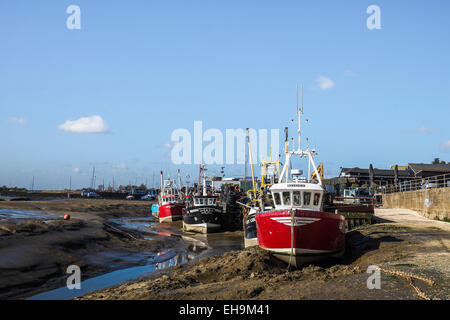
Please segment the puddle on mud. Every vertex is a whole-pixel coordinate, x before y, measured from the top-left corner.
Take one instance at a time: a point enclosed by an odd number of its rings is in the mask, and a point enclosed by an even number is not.
[[[64,287],[38,294],[25,299],[30,300],[62,300],[75,298],[86,294],[93,291],[102,289],[119,284],[125,281],[132,280],[157,271],[215,254],[219,254],[226,251],[243,248],[243,241],[242,234],[230,233],[221,233],[204,235],[198,234],[187,234],[182,232],[179,223],[165,224],[159,224],[154,217],[136,217],[132,218],[112,218],[108,220],[125,228],[135,230],[141,233],[144,239],[150,241],[155,238],[150,235],[173,237],[182,239],[185,245],[181,248],[163,250],[159,252],[144,252],[132,254],[128,252],[104,252],[99,255],[92,256],[89,261],[94,264],[104,264],[105,261],[109,261],[108,266],[119,269],[81,282],[81,289],[70,289]],[[126,265],[135,264],[135,266],[129,267],[124,267],[125,263]]]
[[[81,282],[81,289],[73,289],[71,290],[65,287],[41,293],[26,299],[27,300],[59,300],[72,299],[83,295],[93,291],[116,285],[125,281],[134,279],[147,274],[170,267],[185,263],[192,259],[189,253],[178,250],[170,250],[166,251],[162,251],[148,259],[148,264],[142,266],[138,266],[116,270],[96,277],[91,278]]]
[[[44,212],[36,210],[25,210],[5,209],[0,209],[0,221],[5,220],[13,220],[34,219],[50,219],[54,218],[54,215],[48,214]]]

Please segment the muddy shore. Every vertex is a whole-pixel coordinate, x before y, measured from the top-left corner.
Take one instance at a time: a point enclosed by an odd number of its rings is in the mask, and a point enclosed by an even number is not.
[[[420,299],[424,296],[434,299],[450,299],[450,224],[429,220],[409,212],[394,210],[378,210],[376,214],[379,224],[362,226],[346,234],[346,253],[343,258],[326,261],[287,272],[287,266],[259,248],[240,249],[242,233],[220,234],[196,237],[215,246],[216,250],[207,250],[189,263],[163,269],[157,272],[104,289],[89,293],[77,299],[387,299]],[[180,230],[180,225],[161,225],[154,223],[157,233],[127,228],[125,224],[116,223],[123,218],[150,219],[150,202],[115,200],[86,200],[79,199],[42,202],[22,201],[13,202],[5,201],[0,202],[0,210],[19,210],[24,214],[38,214],[31,219],[0,220],[0,299],[18,299],[65,286],[67,277],[66,267],[74,263],[82,268],[83,280],[95,276],[141,264],[145,266],[149,252],[186,247],[187,243],[179,236],[168,236],[172,230]],[[417,279],[410,281],[406,277],[381,272],[381,290],[368,290],[367,285],[368,265],[376,265],[385,270],[404,272],[435,281],[433,285]],[[61,218],[68,212],[72,218],[66,221]],[[413,285],[423,293],[421,298]],[[151,242],[145,236],[151,236]]]
[[[390,300],[405,299],[450,299],[450,253],[449,249],[450,237],[445,225],[437,226],[429,223],[405,222],[403,225],[397,221],[389,221],[385,223],[366,225],[347,233],[346,239],[347,243],[345,256],[338,260],[328,261],[287,272],[287,265],[275,259],[268,253],[256,247],[226,253],[220,256],[206,258],[192,264],[179,266],[166,270],[164,275],[147,277],[86,295],[81,299],[303,299],[386,299]],[[376,265],[383,270],[401,272],[434,281],[433,285],[421,280],[381,271],[381,289],[368,289],[367,284],[368,275],[367,270],[369,265]],[[415,288],[422,292],[421,297]]]
[[[0,210],[8,213],[8,210],[18,210],[27,214],[37,214],[30,219],[4,219],[0,221],[0,299],[21,298],[52,289],[65,286],[67,277],[66,270],[69,265],[77,265],[82,269],[83,279],[88,278],[114,270],[129,267],[145,261],[146,257],[142,252],[157,252],[162,249],[179,247],[185,245],[181,239],[156,234],[152,234],[152,241],[143,240],[143,233],[127,229],[111,220],[112,218],[129,217],[149,217],[151,203],[145,202],[129,202],[122,200],[81,200],[61,200],[45,202],[13,201],[0,201]],[[62,219],[67,212],[72,216],[68,221]]]

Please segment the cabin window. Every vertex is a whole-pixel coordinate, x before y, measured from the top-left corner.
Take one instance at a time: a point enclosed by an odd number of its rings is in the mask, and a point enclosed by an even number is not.
[[[313,204],[314,206],[318,206],[319,205],[320,195],[319,193],[315,193],[314,196],[314,200]]]
[[[311,197],[311,193],[309,192],[304,192],[303,195],[304,195],[303,199],[303,203],[305,206],[309,206],[310,204]]]
[[[198,205],[196,204],[198,204],[198,199],[194,199],[194,204]]]
[[[283,205],[288,206],[290,206],[291,205],[290,192],[284,192],[282,193],[283,199]]]
[[[300,191],[293,191],[293,205],[296,206],[301,206],[301,195]]]
[[[280,205],[281,204],[281,200],[280,195],[278,192],[277,192],[273,193],[273,194],[275,202],[276,205]]]

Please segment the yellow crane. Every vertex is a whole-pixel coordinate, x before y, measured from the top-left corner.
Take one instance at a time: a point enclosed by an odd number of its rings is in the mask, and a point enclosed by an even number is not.
[[[319,166],[318,165],[317,170],[319,174],[322,181],[324,180],[324,172],[323,163],[321,162]],[[311,176],[311,180],[312,179],[316,178],[316,171],[313,171]]]

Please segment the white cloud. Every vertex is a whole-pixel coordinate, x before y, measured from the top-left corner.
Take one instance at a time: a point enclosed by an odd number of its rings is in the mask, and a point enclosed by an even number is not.
[[[435,128],[428,127],[422,126],[418,129],[418,131],[419,133],[424,134],[430,134],[435,133],[439,131],[439,129]]]
[[[11,117],[6,120],[9,122],[9,123],[22,125],[26,123],[26,119],[22,118],[15,117]]]
[[[344,71],[344,76],[349,77],[355,77],[357,74],[352,71],[353,70],[348,69]]]
[[[321,90],[326,90],[334,87],[335,85],[334,81],[328,77],[320,76],[316,79],[316,81],[318,85]]]
[[[441,150],[445,151],[450,152],[450,140],[446,140],[448,141],[444,141],[443,144],[442,142],[440,146]]]
[[[80,169],[78,168],[74,168],[73,171],[75,173],[79,173],[80,171]]]
[[[118,169],[127,169],[127,165],[124,163],[120,163],[122,164],[114,165],[113,168]]]
[[[67,120],[57,128],[66,132],[81,133],[102,133],[106,132],[110,129],[104,120],[98,115],[94,115],[89,117],[83,117],[76,120]]]

